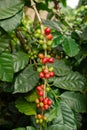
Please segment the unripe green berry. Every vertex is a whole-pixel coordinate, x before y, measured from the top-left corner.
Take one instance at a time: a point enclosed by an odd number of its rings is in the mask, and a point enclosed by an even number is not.
[[[41,119],[38,121],[42,124],[43,123],[43,119]]]
[[[38,119],[36,119],[36,124],[39,124],[40,122],[40,120]]]
[[[47,49],[47,45],[46,44],[42,44],[44,45],[42,46],[45,51]]]

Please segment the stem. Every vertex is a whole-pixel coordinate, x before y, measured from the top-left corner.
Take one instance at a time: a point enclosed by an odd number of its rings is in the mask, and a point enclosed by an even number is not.
[[[42,130],[42,126],[40,124],[40,130]]]
[[[29,0],[31,1],[31,5],[33,8],[35,12],[37,17],[40,24],[41,30],[42,35],[44,35],[44,26],[42,25],[42,21],[40,17],[39,12],[37,10],[36,5],[33,0]],[[48,80],[44,80],[44,91],[46,87],[47,81]],[[47,57],[47,50],[45,50],[44,53],[45,57]],[[44,36],[44,44],[46,44],[46,38]],[[44,92],[44,98],[45,96],[45,91]],[[46,67],[47,69],[47,64]]]

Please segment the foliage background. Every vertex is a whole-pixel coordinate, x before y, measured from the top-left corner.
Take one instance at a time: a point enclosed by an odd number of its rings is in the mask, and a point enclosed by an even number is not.
[[[66,6],[66,1],[56,1],[59,3],[57,9],[58,7],[59,12],[56,12],[53,8],[54,6],[51,7],[49,6],[52,0],[44,0],[46,1],[35,0],[36,4],[38,10],[44,10],[48,12],[47,18],[45,21],[43,18],[43,24],[50,27],[53,31],[52,32],[54,36],[52,49],[53,50],[49,52],[55,57],[56,61],[53,65],[56,74],[55,78],[48,81],[49,84],[53,83],[52,90],[55,92],[56,96],[60,96],[60,100],[55,101],[56,98],[50,92],[49,95],[54,102],[52,109],[46,113],[47,116],[52,115],[48,120],[48,129],[70,130],[75,129],[79,129],[83,130],[87,128],[86,124],[87,122],[87,105],[86,101],[87,97],[86,98],[87,88],[87,4],[85,0],[80,1],[77,9],[73,10]],[[30,52],[29,48],[34,49],[38,48],[38,51],[42,50],[37,46],[36,42],[37,38],[32,38],[32,36],[37,28],[38,28],[36,16],[34,20],[34,25],[30,19],[23,16],[24,8],[26,6],[31,7],[30,1],[26,0],[14,0],[14,2],[8,0],[4,0],[0,2],[0,129],[21,129],[25,130],[25,128],[31,130],[38,128],[35,123],[34,116],[36,113],[35,105],[34,101],[37,95],[34,90],[36,85],[39,81],[38,73],[33,67],[30,61],[33,60],[29,58]],[[61,60],[57,60],[57,56],[61,56]],[[24,128],[18,128],[22,126]],[[30,108],[32,104],[32,109]]]

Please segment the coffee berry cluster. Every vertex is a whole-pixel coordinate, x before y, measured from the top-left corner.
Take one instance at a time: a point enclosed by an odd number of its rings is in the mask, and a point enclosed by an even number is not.
[[[44,83],[36,87],[36,89],[38,97],[35,101],[36,102],[36,106],[39,110],[40,108],[41,114],[37,114],[36,119],[36,123],[41,123],[46,120],[46,117],[44,115],[44,111],[48,110],[51,106],[52,104],[52,100],[48,97],[47,96],[47,89],[46,91],[47,85],[47,79],[51,78],[51,77],[55,76],[54,69],[51,65],[51,67],[47,64],[51,64],[54,63],[54,58],[50,56],[47,54],[49,50],[48,50],[47,46],[48,46],[49,41],[51,41],[50,43],[52,44],[52,40],[53,36],[51,33],[51,29],[47,27],[47,28],[44,29],[44,35],[45,39],[44,41],[42,37],[39,37],[39,35],[35,35],[41,40],[40,38],[42,38],[43,44],[42,48],[44,51],[43,53],[39,53],[38,56],[41,67],[38,67],[37,70],[39,73],[39,77],[43,82]],[[38,32],[40,33],[39,29]]]
[[[54,76],[55,74],[53,70],[53,67],[49,67],[45,66],[45,68],[44,66],[42,70],[39,74],[39,77],[42,78],[49,79],[49,78]],[[45,57],[41,59],[42,64],[53,63],[54,63],[54,58],[51,58]]]
[[[51,99],[47,98],[49,97],[44,97],[44,84],[41,85],[36,87],[36,88],[39,98],[36,99],[36,101],[37,107],[43,109],[41,110],[45,110],[49,109],[52,103]]]
[[[40,29],[35,30],[34,35],[38,44],[40,45],[43,50],[48,49],[49,47],[49,50],[52,44],[52,40],[53,36],[51,33],[51,29],[47,27],[47,28],[44,29],[44,33],[43,35]],[[44,36],[46,40],[46,43],[44,43]]]

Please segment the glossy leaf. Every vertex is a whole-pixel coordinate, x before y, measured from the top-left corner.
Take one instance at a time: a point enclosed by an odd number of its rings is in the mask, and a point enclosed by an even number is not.
[[[5,37],[1,37],[0,40],[0,53],[4,52],[4,51],[8,50],[9,46],[9,39],[8,39]]]
[[[78,45],[75,41],[75,40],[70,37],[63,37],[62,45],[64,50],[68,56],[72,57],[78,54],[79,50],[80,50]]]
[[[16,28],[20,23],[22,16],[22,11],[18,13],[14,16],[10,18],[0,21],[0,25],[6,32],[10,32]],[[10,24],[9,25],[9,23],[10,23]]]
[[[17,100],[16,103],[16,108],[17,108],[19,112],[24,113],[26,115],[36,115],[36,104],[34,103],[27,102],[25,99],[21,98]],[[32,107],[31,108],[31,106],[32,106]]]
[[[13,54],[14,67],[14,71],[17,72],[21,70],[28,64],[29,58],[27,54],[23,52],[19,51],[21,52],[17,52]]]
[[[0,54],[0,80],[3,81],[11,82],[13,79],[14,72],[13,65],[13,60],[12,55],[8,52],[3,52],[5,53]]]
[[[79,93],[71,92],[65,92],[60,96],[64,101],[65,102],[72,108],[70,109],[72,109],[77,112],[80,113],[78,112],[82,113],[80,112],[86,112],[87,110],[86,111],[87,107],[87,96],[83,94]]]
[[[59,76],[63,76],[68,74],[70,71],[69,65],[68,67],[63,60],[55,60],[55,62],[54,63],[49,65],[49,66],[53,66],[55,74],[55,75]]]
[[[56,107],[50,110],[50,111],[45,114],[45,115],[47,118],[47,122],[49,122],[56,118],[58,113],[58,108]]]
[[[8,18],[13,16],[17,13],[23,8],[24,4],[24,0],[14,0],[14,2],[11,0],[0,0],[0,20]]]
[[[55,79],[54,84],[53,82],[54,86],[55,86],[59,88],[60,88],[73,91],[83,91],[86,86],[86,81],[84,77],[77,72],[70,72],[70,73],[63,77],[59,77]]]
[[[49,130],[53,129],[54,130],[77,130],[76,123],[73,111],[71,109],[65,102],[61,101],[60,102],[60,107],[58,111],[58,114],[57,118],[53,121],[53,125],[52,125],[47,129]]]
[[[21,72],[16,78],[14,85],[14,93],[19,93],[17,92],[24,93],[30,91],[35,87],[38,82],[39,79],[38,74],[35,70],[34,72],[32,65],[29,65],[26,69]]]

